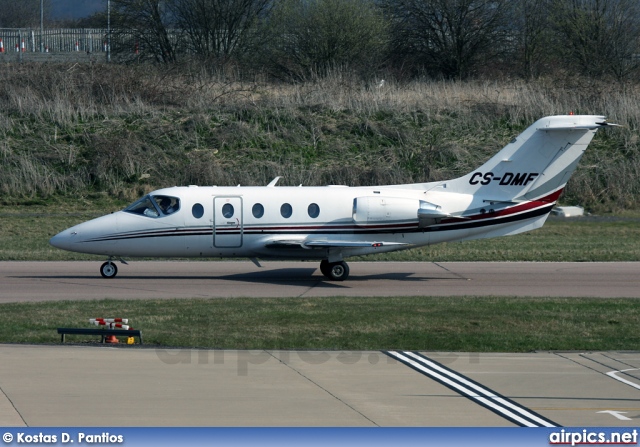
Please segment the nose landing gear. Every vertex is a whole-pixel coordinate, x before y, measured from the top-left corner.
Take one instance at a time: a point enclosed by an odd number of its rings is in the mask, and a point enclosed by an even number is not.
[[[104,263],[103,263],[101,267],[100,268],[100,272],[103,278],[114,278],[117,274],[117,270],[118,272],[117,266],[110,260]]]
[[[118,271],[116,264],[113,261],[111,256],[109,259],[101,265],[100,270],[101,276],[104,278],[113,278],[117,275]],[[122,259],[119,261],[128,266],[127,262]]]

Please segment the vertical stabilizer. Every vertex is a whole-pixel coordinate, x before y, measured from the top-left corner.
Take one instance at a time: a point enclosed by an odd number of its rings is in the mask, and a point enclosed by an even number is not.
[[[604,116],[586,115],[548,116],[539,120],[514,139],[492,158],[479,168],[460,178],[444,182],[437,186],[444,188],[449,192],[454,192],[482,197],[487,200],[502,201],[539,200],[546,197],[554,197],[554,201],[566,184],[591,140],[598,129],[609,125]]]

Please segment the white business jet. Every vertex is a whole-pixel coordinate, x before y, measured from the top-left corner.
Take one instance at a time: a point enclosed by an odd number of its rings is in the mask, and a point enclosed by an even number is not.
[[[359,187],[336,186],[312,187],[277,187],[278,177],[264,187],[207,187],[187,186],[162,189],[150,193],[121,211],[88,221],[63,231],[51,238],[51,245],[68,251],[104,255],[109,258],[99,269],[104,278],[114,278],[118,272],[114,260],[129,257],[247,257],[259,266],[259,259],[319,260],[321,272],[330,280],[343,281],[349,276],[349,268],[344,259],[352,256],[401,250],[444,242],[512,235],[541,227],[545,221],[591,140],[599,128],[610,126],[603,116],[568,115],[546,117],[537,121],[481,167],[457,179],[425,183]]]

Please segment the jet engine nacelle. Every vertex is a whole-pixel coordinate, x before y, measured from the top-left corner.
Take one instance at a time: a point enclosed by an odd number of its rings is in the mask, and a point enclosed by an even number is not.
[[[417,221],[421,201],[417,199],[380,196],[367,196],[355,198],[353,202],[353,219],[356,224],[365,224],[385,222],[410,221]]]

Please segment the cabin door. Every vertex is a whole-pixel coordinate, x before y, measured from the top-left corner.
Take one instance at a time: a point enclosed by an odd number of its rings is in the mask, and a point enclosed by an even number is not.
[[[214,246],[220,248],[230,248],[241,247],[243,242],[243,219],[242,198],[237,196],[222,196],[218,197],[214,197],[214,226],[213,230]]]

